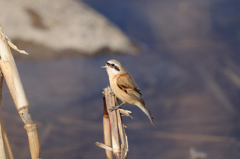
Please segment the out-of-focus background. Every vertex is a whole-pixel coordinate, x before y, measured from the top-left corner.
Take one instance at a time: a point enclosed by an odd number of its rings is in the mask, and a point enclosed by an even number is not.
[[[43,159],[51,158],[56,159],[104,158],[105,151],[95,146],[95,142],[103,142],[102,123],[102,113],[103,109],[102,94],[103,88],[109,85],[107,73],[100,67],[110,59],[117,59],[125,66],[135,79],[141,90],[147,105],[155,118],[155,127],[153,127],[144,113],[136,107],[124,104],[123,108],[131,110],[134,119],[124,117],[124,122],[128,127],[126,131],[129,141],[129,159],[177,159],[188,159],[199,153],[202,157],[222,159],[240,159],[240,149],[239,137],[240,129],[239,121],[240,87],[240,2],[232,0],[168,0],[123,0],[119,1],[105,0],[50,0],[23,1],[15,0],[0,0],[0,23],[6,35],[20,48],[30,52],[29,56],[21,55],[13,51],[30,106],[30,112],[39,129],[39,134]],[[24,126],[17,112],[6,84],[4,84],[0,116],[6,129],[15,158],[22,159],[30,158],[27,135],[23,127]],[[194,148],[198,153],[193,153]]]

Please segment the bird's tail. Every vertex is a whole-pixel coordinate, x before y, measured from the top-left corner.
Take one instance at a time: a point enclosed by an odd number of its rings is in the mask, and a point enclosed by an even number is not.
[[[154,126],[154,119],[147,107],[146,108],[145,104],[139,102],[137,105],[148,117],[150,120],[153,126]]]

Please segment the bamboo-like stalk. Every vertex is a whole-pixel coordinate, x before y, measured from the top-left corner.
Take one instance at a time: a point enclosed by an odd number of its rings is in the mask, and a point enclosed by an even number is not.
[[[14,159],[10,145],[8,140],[7,135],[2,122],[0,117],[0,158],[3,159]],[[1,73],[1,69],[0,71],[0,106],[1,108],[2,94],[3,78],[2,74]]]
[[[103,99],[103,104],[104,108],[103,115],[103,123],[104,139],[104,144],[110,147],[112,146],[111,141],[111,133],[109,120],[109,116],[107,110],[106,103],[106,99],[104,94]],[[112,151],[105,149],[106,157],[106,159],[112,159]]]
[[[6,40],[5,36],[2,31],[1,26],[0,28],[0,53],[1,57],[0,64],[1,69],[9,89],[12,95],[15,105],[17,109],[18,110],[28,106],[28,102],[22,85],[18,72],[17,68],[10,49]]]
[[[34,124],[27,124],[23,127],[26,129],[28,135],[30,148],[31,155],[32,159],[38,159],[40,158],[39,153],[40,155],[40,149],[39,144],[40,146],[38,135],[37,126]]]
[[[0,28],[0,54],[1,58],[0,61],[0,65],[4,78],[5,76],[6,82],[10,91],[16,107],[25,125],[25,129],[27,130],[30,148],[32,159],[40,159],[40,147],[37,130],[37,125],[33,124],[31,116],[29,112],[29,105],[23,88],[17,68],[9,46],[23,54],[27,54],[26,52],[18,49],[15,45],[11,43],[10,39],[5,36],[2,30],[1,25]]]
[[[2,121],[0,124],[0,158],[3,159],[7,159],[10,157],[7,157],[7,155],[5,147],[6,147],[4,143],[4,139],[3,134],[5,134],[5,130],[3,128]]]
[[[106,99],[106,103],[107,109],[109,115],[111,127],[111,131],[112,143],[113,153],[115,157],[115,159],[120,159],[121,152],[119,136],[118,125],[116,111],[110,111],[109,109],[113,106],[115,106],[115,97],[111,91],[110,87],[108,87],[104,89]]]
[[[124,126],[124,125],[122,121],[122,117],[121,116],[120,111],[118,108],[117,113],[118,123],[119,133],[121,140],[121,144],[122,142],[121,147],[121,159],[125,159],[127,158],[127,154],[128,148],[127,137],[125,133]]]
[[[129,150],[128,141],[128,139],[125,131],[125,127],[126,126],[122,125],[123,127],[123,131],[125,143],[124,150],[125,154],[124,152],[124,159],[127,159],[127,154]]]
[[[119,134],[121,141],[121,159],[124,159],[125,149],[125,140],[124,142],[125,139],[123,134],[122,121],[121,116],[119,112],[119,110],[117,110],[117,114],[116,112],[118,121]]]
[[[0,158],[3,159],[14,159],[10,145],[8,140],[7,135],[2,123],[1,118],[0,119]]]
[[[132,118],[130,114],[131,112],[127,110],[119,109],[112,111],[109,109],[113,106],[119,105],[118,102],[117,98],[115,96],[112,92],[110,87],[106,87],[108,88],[105,88],[103,93],[104,95],[103,99],[104,105],[104,115],[103,119],[104,131],[104,144],[97,142],[96,145],[106,150],[106,158],[108,159],[110,155],[112,157],[111,151],[113,151],[113,152],[115,159],[127,159],[128,145],[127,137],[125,131],[125,127],[122,120],[121,114],[123,114]],[[110,143],[112,139],[112,146],[111,148]],[[120,138],[121,140],[121,147],[120,144]],[[107,154],[107,151],[109,151],[109,154]],[[111,130],[111,135],[109,134],[110,132]],[[110,127],[109,125],[110,122]]]

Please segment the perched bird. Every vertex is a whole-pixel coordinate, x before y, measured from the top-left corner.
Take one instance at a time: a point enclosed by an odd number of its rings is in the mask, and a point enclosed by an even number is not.
[[[120,99],[123,103],[118,106],[114,106],[110,109],[112,110],[116,110],[117,109],[124,104],[128,103],[134,105],[138,106],[148,117],[153,125],[154,119],[146,106],[139,88],[134,80],[130,74],[122,65],[119,61],[115,60],[109,60],[104,67],[103,65],[102,68],[106,68],[109,78],[111,88],[116,97]]]

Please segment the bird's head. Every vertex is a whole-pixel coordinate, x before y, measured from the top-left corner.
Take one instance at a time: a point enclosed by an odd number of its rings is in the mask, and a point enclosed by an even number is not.
[[[105,66],[102,66],[102,68],[106,68],[107,71],[109,75],[111,74],[115,74],[115,75],[120,73],[124,73],[126,71],[125,69],[119,61],[115,60],[111,60],[107,61],[107,62]]]

